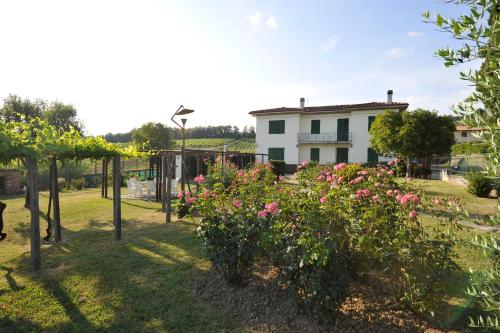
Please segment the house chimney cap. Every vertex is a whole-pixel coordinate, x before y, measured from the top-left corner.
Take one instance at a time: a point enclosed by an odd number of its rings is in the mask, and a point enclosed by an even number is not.
[[[388,96],[389,95],[392,95],[393,94],[393,90],[391,89],[387,91]]]
[[[300,99],[300,108],[304,109],[303,108],[305,107],[305,99],[306,98],[302,97]]]

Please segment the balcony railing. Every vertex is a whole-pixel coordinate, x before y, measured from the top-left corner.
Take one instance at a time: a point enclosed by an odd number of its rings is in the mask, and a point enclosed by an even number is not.
[[[327,133],[316,134],[306,133],[297,133],[297,139],[298,143],[350,143],[352,139],[352,132],[329,132]]]

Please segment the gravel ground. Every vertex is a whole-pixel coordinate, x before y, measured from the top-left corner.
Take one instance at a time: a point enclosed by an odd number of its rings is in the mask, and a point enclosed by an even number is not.
[[[203,300],[215,307],[237,322],[241,323],[241,331],[249,332],[302,332],[307,333],[346,332],[396,332],[422,332],[429,333],[446,332],[435,328],[400,305],[389,294],[379,290],[359,284],[353,285],[351,296],[344,303],[337,318],[333,323],[325,324],[320,324],[316,322],[306,314],[300,313],[300,309],[286,291],[278,285],[275,270],[261,267],[246,288],[235,288],[227,285],[216,271],[211,270],[206,280],[198,286],[197,292]]]

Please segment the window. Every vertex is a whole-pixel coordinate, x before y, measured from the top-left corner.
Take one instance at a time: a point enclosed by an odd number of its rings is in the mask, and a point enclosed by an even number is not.
[[[310,151],[310,160],[313,161],[319,162],[320,158],[320,148],[311,148]]]
[[[461,132],[461,137],[466,138],[467,138],[467,132]]]
[[[336,151],[336,163],[343,163],[341,162],[347,163],[348,161],[348,148],[337,148]]]
[[[369,116],[368,119],[368,132],[370,129],[372,124],[375,119],[375,116]]]
[[[311,120],[311,134],[320,134],[320,120]]]
[[[378,159],[379,157],[375,150],[371,149],[373,148],[368,148],[367,161],[367,163],[371,165],[375,165],[378,164]]]
[[[344,142],[349,141],[349,121],[348,117],[343,119],[338,119],[337,122],[337,141],[342,141]]]
[[[269,134],[284,134],[285,132],[285,120],[270,120],[269,123]]]
[[[268,148],[268,160],[277,160],[284,161],[284,148]]]

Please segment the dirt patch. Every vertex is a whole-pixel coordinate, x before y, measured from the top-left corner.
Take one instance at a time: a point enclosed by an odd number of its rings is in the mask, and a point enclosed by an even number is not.
[[[276,270],[266,267],[262,267],[254,275],[248,286],[244,288],[235,288],[226,284],[219,273],[212,269],[205,280],[198,286],[197,291],[202,299],[242,325],[241,331],[260,332],[295,332],[314,333],[341,332],[392,332],[396,333],[405,332],[416,332],[435,333],[444,331],[433,328],[427,323],[397,303],[394,298],[381,290],[359,284],[353,285],[351,297],[345,301],[336,320],[332,323],[326,324],[319,324],[306,314],[302,313],[288,292],[278,284]]]

